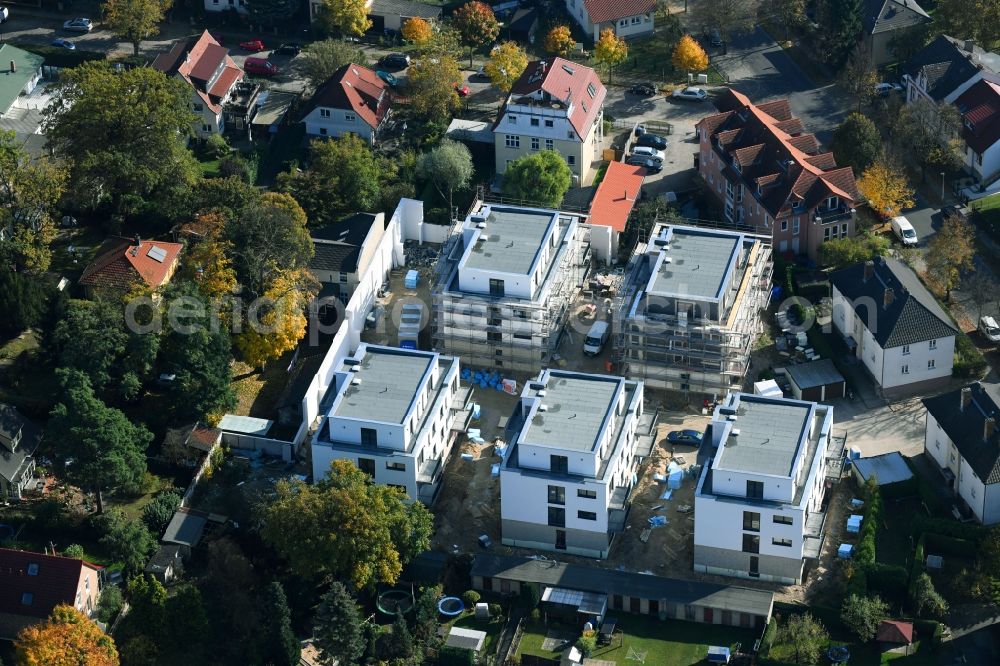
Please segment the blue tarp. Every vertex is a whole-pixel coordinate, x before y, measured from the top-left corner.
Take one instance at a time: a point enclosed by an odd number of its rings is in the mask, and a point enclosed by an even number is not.
[[[648,520],[649,524],[653,527],[664,526],[667,522],[666,517],[661,515],[657,515],[649,518]]]

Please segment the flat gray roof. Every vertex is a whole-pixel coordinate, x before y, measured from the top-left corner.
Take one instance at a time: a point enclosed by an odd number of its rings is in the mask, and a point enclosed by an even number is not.
[[[557,448],[584,451],[593,451],[609,411],[613,408],[613,401],[620,382],[612,378],[588,377],[552,372],[544,389],[547,394],[541,398],[541,404],[548,406],[546,411],[537,411],[530,423],[525,425],[523,443]]]
[[[485,227],[481,232],[479,242],[469,249],[466,256],[465,267],[506,273],[529,274],[542,246],[547,230],[557,216],[555,212],[492,207]]]
[[[671,263],[663,262],[653,281],[651,292],[659,294],[682,295],[700,298],[718,298],[730,266],[740,249],[741,240],[739,236],[708,231],[673,228],[669,250],[665,252]]]
[[[224,431],[243,434],[265,436],[273,424],[272,420],[263,419],[254,417],[229,414],[223,416],[218,425],[219,429]]]
[[[864,458],[852,461],[862,479],[867,480],[872,475],[876,476],[879,486],[905,481],[913,477],[913,474],[902,455],[898,452],[891,452],[877,456]]]
[[[789,476],[810,414],[811,403],[769,400],[751,397],[745,394],[740,397],[737,419],[732,425],[741,432],[737,437],[730,436],[719,450],[718,468],[771,475]]]
[[[822,359],[812,362],[788,366],[786,371],[797,386],[801,389],[817,387],[842,382],[844,378],[830,359]]]
[[[364,356],[353,375],[336,407],[333,416],[391,423],[402,423],[416,395],[422,379],[434,360],[433,354],[408,352],[404,350],[368,347]],[[353,380],[360,380],[360,385],[355,385]]]

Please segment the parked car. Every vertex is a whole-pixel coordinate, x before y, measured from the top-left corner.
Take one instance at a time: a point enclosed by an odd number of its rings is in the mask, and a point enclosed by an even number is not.
[[[980,319],[978,329],[983,336],[989,341],[995,343],[1000,342],[1000,327],[992,316],[982,316]]]
[[[485,71],[484,66],[480,66],[476,72],[470,76],[470,78],[487,79],[489,78]]]
[[[695,87],[686,87],[682,89],[675,89],[672,93],[672,97],[676,99],[695,101],[704,101],[707,97],[707,92],[701,88]]]
[[[587,356],[595,356],[601,353],[610,335],[610,327],[606,321],[596,321],[590,328],[584,340],[583,349],[583,353]]]
[[[395,87],[398,82],[397,78],[392,74],[383,70],[377,70],[376,75],[384,82],[391,87]]]
[[[899,83],[881,82],[874,85],[874,91],[877,96],[885,97],[895,92],[902,92],[903,88]]]
[[[638,137],[634,143],[634,146],[646,146],[651,147],[657,150],[663,150],[668,146],[668,141],[666,138],[652,134],[643,134]]]
[[[0,6],[0,23],[6,23],[9,17],[9,8]]]
[[[714,47],[719,47],[723,45],[722,35],[718,29],[711,29],[709,36],[709,43]]]
[[[656,88],[652,84],[646,83],[640,83],[634,85],[627,89],[627,93],[635,95],[645,97],[653,96],[656,92]]]
[[[391,53],[379,59],[378,63],[384,67],[399,69],[404,69],[410,65],[410,58],[407,54],[397,53]]]
[[[662,163],[650,158],[640,155],[633,155],[626,159],[625,164],[633,166],[640,166],[645,168],[651,173],[659,173],[662,169]]]
[[[468,85],[460,82],[453,85],[455,90],[460,97],[467,97],[471,91]]]
[[[301,52],[302,48],[300,44],[296,43],[286,43],[281,45],[271,53],[274,54],[281,55],[296,56]]]
[[[65,21],[62,28],[67,31],[82,32],[90,32],[93,28],[93,22],[88,18],[78,17]]]
[[[262,40],[258,39],[253,39],[239,43],[239,47],[244,50],[255,53],[267,50]]]
[[[51,46],[64,48],[70,50],[75,50],[77,45],[65,39],[61,38],[56,38],[51,42]]]
[[[661,151],[649,146],[634,146],[632,153],[633,156],[641,156],[652,159],[661,164],[665,158],[665,154]]]
[[[273,76],[279,73],[279,69],[265,57],[247,57],[244,63],[244,70],[249,74],[261,76]]]
[[[907,246],[917,245],[919,241],[917,234],[911,223],[903,216],[897,216],[892,218],[891,223],[891,227],[893,232],[902,243]]]
[[[667,439],[671,444],[700,444],[703,434],[698,431],[690,429],[685,429],[681,430],[668,432]]]

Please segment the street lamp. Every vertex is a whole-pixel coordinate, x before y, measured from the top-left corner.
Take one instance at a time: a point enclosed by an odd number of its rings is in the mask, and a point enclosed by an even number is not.
[[[945,194],[945,172],[940,172],[941,180],[941,202],[944,206]]]

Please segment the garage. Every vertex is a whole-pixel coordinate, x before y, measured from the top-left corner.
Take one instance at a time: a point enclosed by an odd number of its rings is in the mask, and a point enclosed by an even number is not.
[[[790,366],[786,369],[790,382],[793,395],[796,399],[815,401],[820,402],[845,397],[846,393],[846,381],[830,359],[824,359]]]

